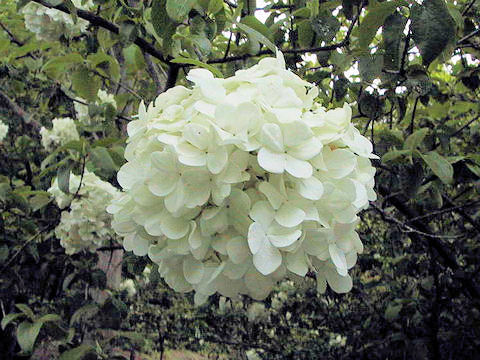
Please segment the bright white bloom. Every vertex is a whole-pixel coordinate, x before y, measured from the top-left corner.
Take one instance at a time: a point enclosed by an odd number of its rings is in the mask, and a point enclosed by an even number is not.
[[[57,118],[52,120],[52,129],[50,130],[43,127],[40,130],[41,140],[42,144],[46,150],[51,150],[57,146],[62,146],[70,142],[75,140],[79,140],[79,134],[77,130],[76,125],[73,119],[69,118]]]
[[[234,77],[218,79],[205,69],[192,69],[186,78],[195,84],[191,90],[179,85],[162,94],[150,106],[140,105],[138,119],[128,124],[128,142],[125,152],[126,163],[118,172],[118,181],[124,190],[124,195],[113,202],[107,210],[114,215],[113,228],[122,237],[125,249],[139,256],[148,255],[159,267],[159,273],[172,288],[182,292],[195,291],[195,302],[200,303],[216,292],[228,298],[245,293],[258,301],[267,297],[277,282],[290,275],[306,276],[307,272],[316,273],[319,290],[323,291],[327,283],[336,292],[348,292],[353,284],[348,272],[364,248],[355,229],[358,222],[357,214],[375,199],[374,184],[375,169],[371,166],[372,144],[351,125],[351,110],[349,106],[327,111],[315,102],[319,90],[286,69],[282,54],[278,53],[277,58],[265,58],[249,69],[237,71]]]
[[[79,98],[77,99],[79,100],[74,102],[74,106],[76,113],[77,119],[81,122],[87,125],[92,125],[103,120],[101,116],[90,116],[89,111],[88,105],[86,105],[86,100]],[[110,94],[103,90],[99,89],[97,94],[98,100],[96,100],[94,104],[98,106],[111,105],[116,111],[117,107],[117,104],[113,94]]]
[[[7,135],[9,128],[9,126],[1,121],[0,122],[0,143],[4,140]]]
[[[85,249],[90,251],[94,251],[99,247],[106,245],[115,240],[115,233],[111,227],[112,216],[106,212],[106,205],[119,195],[119,191],[108,182],[103,181],[94,174],[85,170],[80,189],[76,197],[72,200],[79,187],[81,176],[71,174],[69,184],[70,194],[63,193],[60,189],[56,177],[51,187],[47,190],[55,197],[55,200],[59,207],[64,210],[61,214],[61,220],[55,231],[56,236],[60,239],[60,244],[64,247],[67,254],[73,254]]]
[[[27,29],[34,33],[39,40],[52,41],[58,40],[62,35],[69,38],[79,35],[86,31],[89,24],[85,19],[78,18],[76,24],[74,22],[71,15],[55,9],[48,8],[42,5],[36,3],[30,2],[22,9],[25,19],[25,25]],[[88,10],[94,7],[92,0],[71,0],[77,9]]]

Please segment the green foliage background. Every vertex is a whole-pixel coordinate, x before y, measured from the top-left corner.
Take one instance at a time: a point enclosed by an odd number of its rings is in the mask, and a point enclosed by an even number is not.
[[[70,0],[33,1],[90,21],[89,31],[70,40],[62,36],[55,42],[38,41],[25,27],[21,9],[28,1],[3,0],[0,5],[0,119],[11,127],[8,136],[0,145],[0,301],[1,309],[0,352],[2,358],[119,359],[143,353],[144,358],[160,358],[166,349],[184,348],[225,358],[244,358],[253,348],[261,359],[302,359],[325,358],[360,359],[477,359],[480,345],[480,243],[480,149],[479,98],[480,1],[424,0],[421,4],[411,0],[330,0],[268,1],[174,0],[96,0],[92,12],[76,10]],[[148,284],[142,272],[149,262],[126,253],[123,263],[123,276],[137,281],[140,290],[133,298],[115,290],[102,306],[87,297],[89,288],[106,288],[105,274],[95,268],[96,254],[66,255],[52,232],[61,214],[46,192],[53,176],[80,172],[84,162],[89,170],[116,185],[115,173],[122,164],[127,124],[142,101],[151,102],[159,93],[176,84],[187,84],[185,74],[191,66],[202,66],[226,77],[270,54],[275,45],[284,52],[289,69],[320,87],[320,100],[328,109],[354,102],[354,122],[361,131],[369,135],[382,161],[375,161],[378,200],[363,214],[360,232],[366,250],[353,270],[354,287],[351,293],[317,295],[312,279],[281,283],[265,304],[266,310],[254,320],[248,318],[249,299],[219,307],[219,297],[213,297],[205,307],[193,308],[191,297],[175,294],[163,284],[152,267]],[[48,153],[41,147],[39,129],[56,117],[75,117],[73,102],[77,96],[89,101],[89,111],[107,119],[100,125],[81,127],[81,139]],[[115,94],[118,110],[95,106],[96,94],[101,87]]]

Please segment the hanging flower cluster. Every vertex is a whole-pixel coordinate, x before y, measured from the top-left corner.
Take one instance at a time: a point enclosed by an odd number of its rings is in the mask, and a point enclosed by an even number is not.
[[[0,120],[0,143],[6,138],[9,128],[9,126]]]
[[[58,206],[64,210],[61,214],[61,220],[55,230],[55,234],[60,240],[61,247],[64,247],[67,254],[74,254],[82,250],[94,251],[101,246],[108,245],[110,241],[115,240],[115,233],[111,227],[112,216],[106,212],[106,206],[119,194],[118,190],[109,183],[102,180],[86,169],[83,178],[72,174],[70,177],[69,188],[69,195],[60,190],[57,177],[48,191],[53,195]],[[81,181],[81,186],[79,190],[78,189]],[[73,200],[74,194],[77,195]]]
[[[104,119],[97,116],[91,116],[88,105],[85,104],[86,100],[79,98],[79,102],[74,102],[74,107],[79,121],[86,125],[92,125],[103,120]],[[107,106],[111,106],[115,111],[117,108],[117,104],[113,94],[110,94],[100,88],[97,94],[98,99],[94,104],[99,107]]]
[[[106,210],[114,214],[113,228],[122,236],[125,249],[141,256],[148,255],[159,267],[159,273],[174,290],[184,292],[194,290],[196,303],[200,303],[216,292],[228,297],[246,294],[256,299],[265,299],[277,281],[290,274],[304,276],[310,271],[316,274],[319,290],[324,291],[327,282],[335,292],[348,292],[353,284],[347,272],[354,264],[363,247],[355,228],[358,222],[357,213],[376,197],[373,190],[375,169],[371,165],[372,145],[351,123],[351,110],[349,106],[327,111],[314,101],[318,94],[317,88],[286,69],[282,53],[278,53],[276,58],[265,58],[249,69],[236,71],[235,76],[225,79],[216,78],[207,69],[190,70],[187,79],[194,83],[193,89],[177,86],[160,95],[148,108],[141,104],[137,120],[128,124],[128,143],[125,153],[127,162],[118,172],[118,180],[125,193]]]
[[[57,146],[62,146],[70,142],[75,140],[79,140],[79,134],[77,130],[76,125],[73,119],[69,118],[57,118],[52,120],[52,129],[50,130],[44,127],[40,128],[40,134],[42,138],[41,142],[43,146],[46,150],[51,150]]]
[[[47,41],[57,41],[62,35],[69,38],[79,35],[86,31],[89,23],[86,20],[79,18],[74,22],[71,15],[55,9],[49,8],[34,2],[29,2],[22,10],[25,20],[25,27],[36,35],[37,39]],[[94,7],[92,0],[72,0],[73,5],[78,9],[85,10],[89,10]]]

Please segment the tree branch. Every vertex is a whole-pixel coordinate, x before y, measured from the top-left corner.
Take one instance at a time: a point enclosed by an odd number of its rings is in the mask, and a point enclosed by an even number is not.
[[[34,129],[39,131],[41,127],[40,124],[35,121],[31,119],[32,118],[1,90],[0,91],[0,104],[3,103],[9,108],[10,108],[13,113],[22,119],[24,123],[33,127]]]
[[[144,53],[143,52],[146,65],[146,67],[147,71],[152,78],[156,86],[156,95],[158,95],[163,91],[164,87],[164,86],[160,80],[159,74],[158,73],[152,60],[150,55],[146,53]]]
[[[106,29],[115,34],[119,34],[119,27],[105,19],[91,12],[79,9],[76,9],[78,17],[88,21],[93,25]],[[165,63],[170,64],[169,60],[159,51],[153,46],[144,39],[138,36],[134,39],[134,43],[138,46],[145,52]],[[66,6],[62,4],[54,6],[46,1],[44,0],[33,0],[33,1],[46,7],[56,9],[65,13],[70,14],[70,12]]]

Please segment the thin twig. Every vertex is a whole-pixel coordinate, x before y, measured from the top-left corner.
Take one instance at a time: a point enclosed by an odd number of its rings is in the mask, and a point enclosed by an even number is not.
[[[149,54],[144,52],[143,54],[144,56],[147,71],[153,80],[155,84],[156,88],[156,95],[159,95],[163,90],[164,86],[160,80],[159,75],[152,60],[150,55]]]
[[[14,35],[4,24],[0,22],[0,27],[6,32],[9,37],[11,41],[12,42],[19,46],[23,46],[24,44],[23,42],[17,39]]]
[[[21,118],[25,124],[32,126],[34,129],[39,131],[41,127],[40,124],[35,121],[31,119],[31,117],[1,90],[0,91],[0,105],[2,102],[6,104],[6,106],[12,110],[14,114]]]

